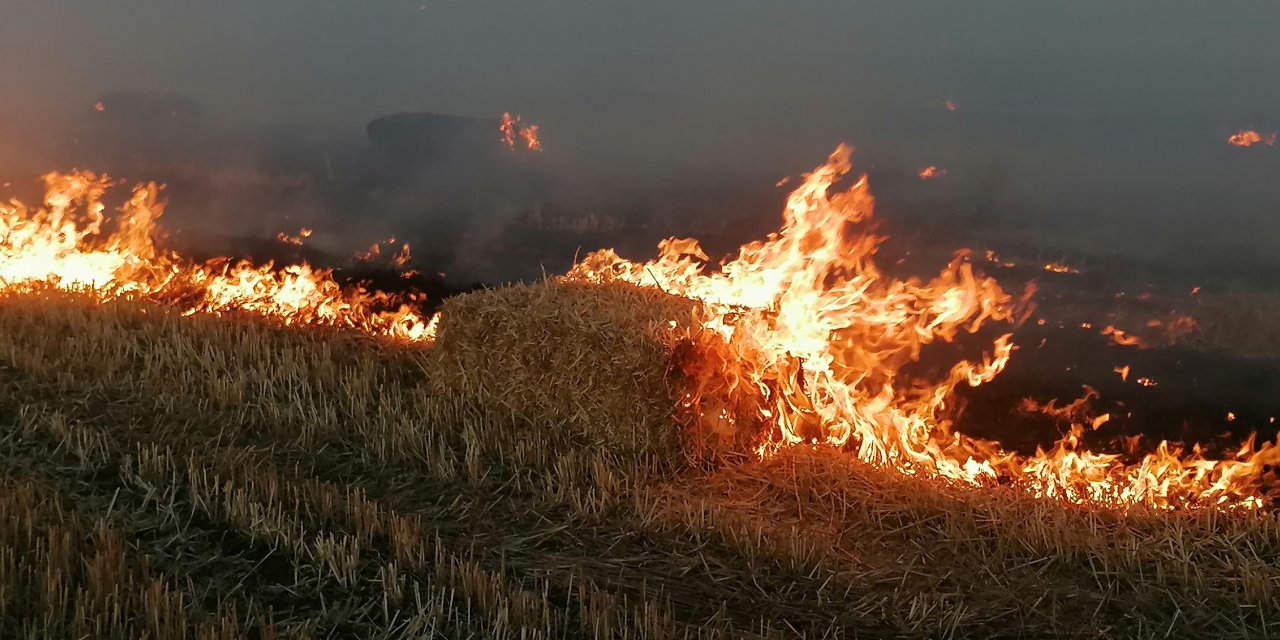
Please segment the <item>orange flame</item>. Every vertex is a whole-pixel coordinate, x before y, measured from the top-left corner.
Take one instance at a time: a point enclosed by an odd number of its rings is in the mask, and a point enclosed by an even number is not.
[[[1047,272],[1065,274],[1076,274],[1080,273],[1078,269],[1060,262],[1050,262],[1043,265],[1043,270]]]
[[[1211,505],[1260,506],[1262,466],[1278,457],[1270,443],[1256,450],[1250,440],[1228,459],[1210,460],[1166,442],[1133,465],[1124,463],[1120,454],[1094,453],[1081,447],[1083,431],[1103,420],[1079,421],[1049,450],[1025,457],[953,430],[951,419],[960,385],[979,386],[1002,372],[1015,347],[1008,332],[994,340],[989,351],[976,360],[959,360],[942,378],[928,379],[904,371],[931,343],[952,341],[960,331],[974,332],[988,322],[1014,320],[1014,302],[993,279],[976,277],[964,251],[930,281],[894,279],[880,272],[872,258],[883,239],[857,226],[872,217],[873,199],[864,175],[845,190],[831,190],[850,170],[851,149],[842,145],[788,197],[781,230],[745,247],[716,271],[705,270],[706,256],[694,239],[668,239],[659,244],[659,258],[643,263],[627,261],[608,248],[591,254],[564,276],[570,280],[594,282],[620,281],[662,290],[697,301],[688,339],[706,348],[717,375],[694,379],[684,403],[701,429],[712,434],[758,437],[757,453],[768,457],[787,445],[820,444],[845,450],[862,460],[908,474],[934,476],[975,485],[1008,481],[1036,495],[1069,501],[1121,505],[1140,503],[1166,507]]]
[[[1258,143],[1263,143],[1269,146],[1274,146],[1277,139],[1277,133],[1275,132],[1265,136],[1254,130],[1240,130],[1228,137],[1228,143],[1234,146],[1241,147],[1248,147]]]
[[[276,239],[279,243],[295,246],[303,246],[303,239],[311,236],[312,230],[308,228],[302,228],[297,236],[291,236],[281,232],[277,234]]]
[[[304,324],[351,328],[374,334],[410,340],[429,340],[428,323],[409,307],[386,295],[344,291],[328,271],[303,263],[280,267],[219,259],[199,264],[158,248],[153,241],[164,206],[155,183],[138,185],[112,222],[113,231],[106,233],[103,197],[113,183],[106,177],[83,171],[67,174],[53,173],[45,175],[46,193],[43,205],[33,209],[14,199],[0,205],[0,290],[22,290],[43,285],[69,290],[85,290],[101,299],[138,298],[180,305],[186,314],[248,312],[269,316],[287,325]]]
[[[505,111],[502,116],[499,129],[502,134],[502,141],[510,148],[515,148],[518,139],[523,140],[526,148],[532,151],[542,151],[542,145],[538,136],[539,126],[524,123],[519,115],[513,116]]]
[[[1135,336],[1127,334],[1126,332],[1108,324],[1102,331],[1102,335],[1110,337],[1113,343],[1122,346],[1136,346],[1140,348],[1146,348],[1147,345]]]
[[[937,166],[931,165],[920,170],[918,173],[920,179],[925,180],[939,178],[947,174],[947,170],[938,168]]]

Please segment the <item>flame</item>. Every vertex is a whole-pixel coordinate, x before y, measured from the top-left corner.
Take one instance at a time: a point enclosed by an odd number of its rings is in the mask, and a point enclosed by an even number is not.
[[[1277,139],[1277,133],[1275,132],[1265,136],[1254,130],[1241,130],[1229,136],[1227,141],[1231,145],[1239,147],[1248,147],[1258,143],[1263,143],[1269,146],[1274,146]]]
[[[1109,336],[1113,343],[1122,346],[1135,346],[1141,348],[1145,348],[1148,346],[1135,336],[1127,334],[1125,331],[1118,329],[1112,325],[1108,325],[1100,332],[1105,336]]]
[[[409,243],[404,243],[398,253],[392,257],[392,265],[398,268],[403,267],[409,263],[411,259],[410,247]]]
[[[989,249],[985,251],[985,257],[988,262],[1007,268],[1012,268],[1016,266],[1014,262],[1001,259],[994,250]]]
[[[542,151],[542,145],[538,136],[539,126],[524,123],[519,115],[513,116],[505,111],[502,116],[499,129],[502,134],[502,140],[510,148],[516,148],[517,139],[523,140],[526,148],[532,151]]]
[[[299,232],[297,236],[291,236],[281,232],[277,234],[276,239],[279,243],[295,246],[303,246],[303,239],[311,236],[312,230],[308,228],[302,228]]]
[[[889,278],[877,268],[872,258],[884,239],[858,225],[871,219],[874,202],[864,175],[842,191],[832,188],[851,171],[851,150],[843,144],[788,196],[781,230],[746,246],[717,270],[705,269],[706,255],[694,239],[667,239],[659,245],[659,258],[641,264],[624,259],[608,248],[591,254],[564,276],[569,280],[592,282],[618,281],[655,288],[697,301],[686,340],[706,350],[681,366],[690,384],[682,405],[694,431],[732,438],[753,438],[756,454],[767,458],[785,446],[818,445],[839,448],[864,461],[914,475],[924,475],[978,486],[1007,481],[1041,497],[1114,505],[1144,504],[1167,507],[1218,505],[1260,507],[1262,466],[1276,459],[1279,448],[1247,442],[1227,460],[1211,460],[1166,441],[1134,464],[1118,455],[1084,450],[1080,440],[1086,428],[1102,422],[1071,419],[1072,429],[1050,449],[1027,457],[1002,450],[999,443],[974,439],[952,429],[957,388],[984,384],[1002,371],[1016,347],[1004,332],[979,359],[956,361],[941,377],[925,378],[903,369],[932,344],[951,341],[961,332],[977,332],[985,323],[1015,320],[1016,303],[993,279],[976,276],[964,251],[931,280]]]
[[[0,204],[0,290],[23,290],[43,286],[86,291],[101,299],[147,299],[180,306],[186,314],[247,312],[268,316],[288,325],[306,324],[358,329],[372,334],[417,341],[429,339],[428,322],[409,307],[387,295],[344,291],[328,271],[304,263],[278,267],[220,258],[199,264],[158,248],[152,239],[160,233],[156,223],[164,208],[158,184],[138,184],[113,220],[107,221],[103,196],[114,185],[109,178],[85,171],[44,175],[46,194],[42,206],[32,208],[15,199]]]
[[[1066,274],[1077,274],[1081,272],[1078,269],[1060,262],[1050,262],[1042,266],[1043,270],[1047,272]]]
[[[925,180],[939,178],[944,176],[948,173],[946,169],[941,169],[933,165],[931,165],[922,169],[917,173],[921,180]]]
[[[1130,365],[1125,365],[1123,366],[1114,368],[1114,372],[1120,375],[1122,381],[1127,381],[1127,379],[1131,369]]]
[[[538,136],[539,125],[530,125],[520,130],[520,136],[525,140],[527,148],[534,151],[542,151],[542,146]]]
[[[384,241],[374,243],[365,251],[357,253],[353,255],[353,260],[364,263],[373,262],[379,258],[382,254],[382,244],[390,247],[396,244],[396,238],[393,236]],[[404,243],[400,248],[390,259],[392,266],[399,268],[406,266],[411,261],[410,243]]]

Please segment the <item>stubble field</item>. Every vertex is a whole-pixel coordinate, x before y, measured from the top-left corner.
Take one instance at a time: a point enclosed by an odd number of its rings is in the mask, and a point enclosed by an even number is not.
[[[1123,511],[1032,499],[1009,487],[978,491],[874,469],[823,449],[794,447],[769,460],[723,460],[713,464],[652,452],[619,453],[587,432],[534,421],[444,392],[427,348],[324,329],[290,330],[257,318],[184,316],[160,307],[56,292],[6,293],[0,301],[0,417],[0,636],[18,638],[602,638],[1269,637],[1280,622],[1280,523],[1269,513],[1167,512],[1135,507]]]

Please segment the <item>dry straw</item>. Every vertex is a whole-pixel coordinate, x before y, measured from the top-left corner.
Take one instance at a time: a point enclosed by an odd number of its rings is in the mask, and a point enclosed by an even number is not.
[[[461,394],[492,411],[514,414],[532,424],[568,429],[586,439],[623,454],[675,452],[681,445],[681,431],[675,418],[683,387],[680,374],[673,366],[672,354],[681,346],[691,321],[694,303],[656,290],[618,283],[601,284],[549,281],[531,285],[519,285],[450,298],[443,307],[438,343],[427,361],[428,378],[446,392]]]

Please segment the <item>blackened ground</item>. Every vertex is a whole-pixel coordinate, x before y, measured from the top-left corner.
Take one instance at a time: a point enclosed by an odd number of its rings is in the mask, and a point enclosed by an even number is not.
[[[1109,413],[1111,419],[1086,435],[1084,441],[1096,450],[1126,452],[1122,438],[1141,435],[1145,445],[1137,450],[1145,453],[1160,440],[1201,444],[1211,451],[1233,450],[1254,431],[1265,440],[1274,438],[1278,429],[1272,418],[1280,418],[1280,360],[1251,358],[1223,352],[1208,352],[1179,346],[1143,349],[1117,345],[1097,331],[1073,326],[1061,327],[1029,324],[1014,332],[1016,349],[1006,370],[990,383],[961,391],[966,404],[958,426],[967,435],[1000,441],[1007,448],[1030,454],[1038,445],[1047,448],[1069,428],[1069,424],[1046,415],[1021,408],[1026,397],[1043,405],[1053,399],[1059,407],[1085,395],[1087,386],[1098,393],[1089,403],[1091,417]],[[1115,370],[1130,367],[1126,379]],[[1138,379],[1149,379],[1155,386],[1143,386]]]

